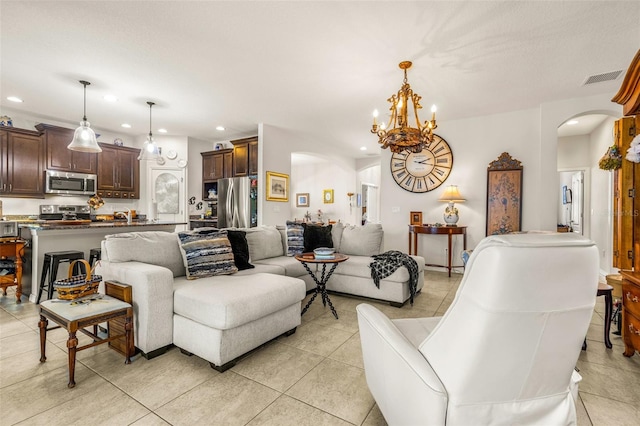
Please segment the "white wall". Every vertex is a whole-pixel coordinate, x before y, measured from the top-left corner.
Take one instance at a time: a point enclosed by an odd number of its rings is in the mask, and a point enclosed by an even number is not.
[[[259,219],[259,225],[283,225],[286,221],[298,216],[299,211],[295,207],[295,193],[292,189],[292,181],[291,154],[295,152],[301,152],[313,154],[329,159],[333,164],[331,169],[340,171],[337,178],[324,173],[315,175],[319,185],[324,189],[334,189],[334,200],[336,205],[328,208],[337,215],[343,214],[348,207],[346,192],[355,192],[355,160],[341,158],[339,152],[327,152],[326,145],[321,141],[311,139],[308,135],[295,133],[286,129],[261,123],[258,130],[259,174],[258,201]],[[267,171],[287,174],[290,178],[289,185],[289,202],[266,201],[265,183]],[[311,192],[300,190],[297,192]],[[295,188],[299,188],[297,182]]]
[[[598,164],[599,160],[613,142],[612,130],[616,118],[609,117],[591,133],[589,143],[591,186],[591,207],[589,211],[585,211],[585,215],[590,217],[591,223],[591,231],[590,238],[597,243],[600,254],[600,266],[601,274],[605,276],[608,274],[617,272],[617,269],[612,267],[613,259],[613,212],[612,208],[613,190],[613,176],[612,172],[599,169]]]
[[[486,171],[488,164],[505,151],[523,163],[523,197],[522,230],[555,230],[557,223],[558,200],[557,193],[558,182],[557,163],[557,128],[568,119],[586,113],[602,113],[621,117],[621,107],[610,102],[610,95],[599,95],[556,102],[541,105],[537,108],[487,116],[440,122],[437,133],[450,143],[454,158],[453,169],[445,185],[456,184],[467,201],[456,205],[460,213],[459,225],[468,225],[468,248],[473,248],[485,236],[486,216]],[[443,190],[442,186],[431,193],[413,194],[403,190],[393,180],[388,169],[391,154],[386,150],[382,152],[381,201],[381,214],[385,235],[385,249],[408,250],[409,211],[422,211],[424,223],[441,222],[445,204],[437,201]],[[419,240],[420,254],[426,258],[428,263],[445,264],[446,238],[420,235]],[[453,258],[458,261],[462,243],[461,238],[457,238],[453,250]]]

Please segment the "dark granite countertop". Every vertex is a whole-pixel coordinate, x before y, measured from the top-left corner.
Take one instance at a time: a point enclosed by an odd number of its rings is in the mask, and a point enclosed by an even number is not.
[[[20,228],[28,228],[42,230],[82,229],[113,228],[140,227],[148,226],[169,225],[185,225],[187,222],[157,221],[134,221],[130,224],[125,221],[101,221],[88,223],[68,224],[57,224],[44,221],[39,220],[35,221],[27,221],[18,223]]]

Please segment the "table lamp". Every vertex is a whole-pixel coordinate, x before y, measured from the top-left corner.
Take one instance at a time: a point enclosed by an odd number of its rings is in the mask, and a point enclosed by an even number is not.
[[[444,220],[448,226],[456,226],[459,218],[458,213],[458,209],[454,205],[457,201],[458,203],[466,201],[459,192],[457,185],[448,185],[445,191],[439,199],[441,201],[448,202],[448,205],[445,210],[444,215]]]

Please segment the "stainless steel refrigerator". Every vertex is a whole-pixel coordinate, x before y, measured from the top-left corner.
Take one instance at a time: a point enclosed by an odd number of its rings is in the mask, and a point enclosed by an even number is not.
[[[218,205],[217,220],[218,228],[239,227],[245,228],[257,226],[257,176],[250,176],[248,177],[240,177],[219,179],[217,183],[218,197]]]

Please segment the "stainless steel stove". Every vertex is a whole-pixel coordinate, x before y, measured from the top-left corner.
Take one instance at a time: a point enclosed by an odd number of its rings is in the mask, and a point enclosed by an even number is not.
[[[89,205],[40,205],[40,209],[39,220],[65,220],[84,219],[82,220],[90,219],[90,215],[91,211]]]

